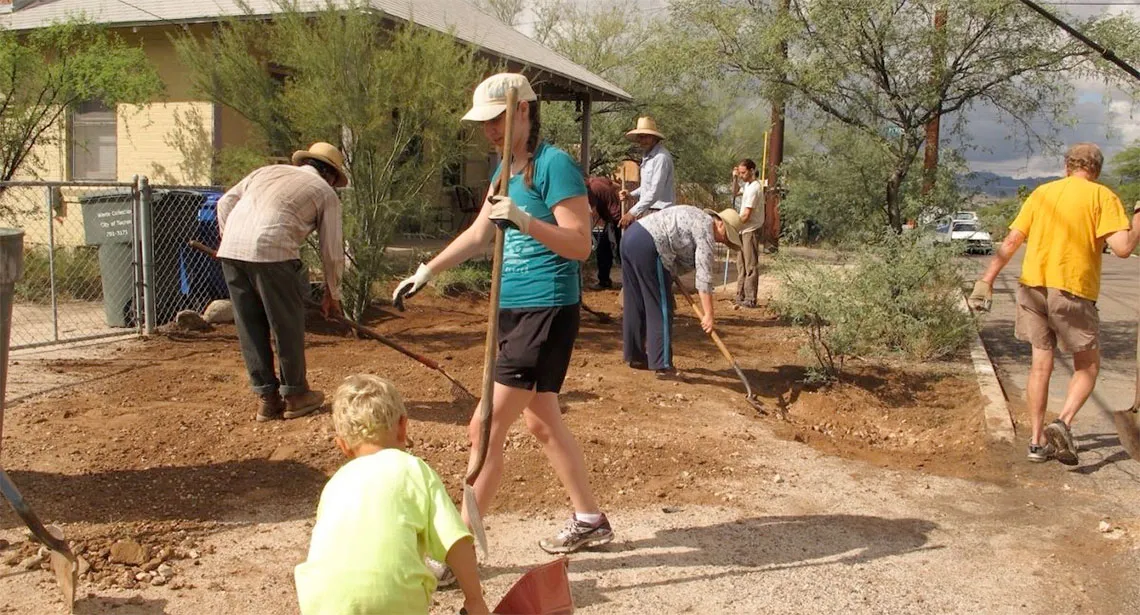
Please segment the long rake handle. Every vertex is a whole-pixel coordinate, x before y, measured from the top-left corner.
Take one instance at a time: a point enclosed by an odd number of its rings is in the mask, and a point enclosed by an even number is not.
[[[482,390],[482,398],[479,405],[480,415],[480,429],[478,446],[475,459],[466,476],[465,483],[470,486],[474,485],[485,463],[488,452],[493,411],[494,379],[494,372],[498,339],[499,306],[502,278],[502,266],[505,236],[505,229],[496,223],[494,244],[487,333],[484,351],[484,364]],[[515,110],[518,103],[518,89],[511,87],[507,92],[507,106],[504,120],[505,124],[503,154],[495,195],[508,195],[512,169],[513,129]]]
[[[676,285],[699,319],[703,320],[704,314],[700,307],[694,300],[687,288],[683,285],[678,277],[674,275],[674,280]],[[735,366],[736,362],[731,353],[723,342],[718,333],[714,330],[708,333],[719,349],[722,354],[729,362]]]
[[[384,336],[376,331],[343,316],[330,316],[330,320],[351,328],[360,335],[381,343],[435,371],[439,372],[461,388],[470,396],[470,392],[466,388],[450,377],[437,362],[415,352]],[[190,240],[187,245],[213,258],[217,258],[216,250],[195,240]],[[310,307],[317,307],[314,302],[306,301],[306,305]]]
[[[746,397],[750,399],[754,397],[752,389],[748,380],[731,353],[715,329],[708,333],[724,357],[730,364],[744,385],[746,390]],[[674,277],[675,284],[694,311],[698,318],[703,320],[704,314],[687,289],[676,275]]]

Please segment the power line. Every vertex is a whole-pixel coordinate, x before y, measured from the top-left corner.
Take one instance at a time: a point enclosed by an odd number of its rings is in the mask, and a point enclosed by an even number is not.
[[[131,3],[126,0],[116,0],[120,3],[164,22],[177,26],[182,25],[165,18],[155,13]]]

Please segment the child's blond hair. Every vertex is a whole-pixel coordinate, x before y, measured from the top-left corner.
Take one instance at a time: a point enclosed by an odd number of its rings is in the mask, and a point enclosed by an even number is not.
[[[381,377],[367,374],[360,374],[347,377],[335,393],[333,404],[333,422],[336,433],[350,448],[365,443],[377,443],[382,439],[382,435],[395,429],[401,417],[406,416],[406,410],[401,396],[393,383]]]

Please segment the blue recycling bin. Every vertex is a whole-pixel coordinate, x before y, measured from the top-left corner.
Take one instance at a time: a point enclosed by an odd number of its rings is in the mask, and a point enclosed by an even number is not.
[[[181,248],[179,261],[180,289],[186,308],[202,311],[211,301],[230,297],[220,262],[184,244]],[[197,212],[197,220],[191,237],[202,244],[216,249],[220,243],[220,236],[216,206],[223,193],[219,191],[201,191],[204,199]]]

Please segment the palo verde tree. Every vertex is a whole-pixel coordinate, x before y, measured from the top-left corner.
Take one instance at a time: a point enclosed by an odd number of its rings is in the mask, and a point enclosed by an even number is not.
[[[757,78],[761,92],[787,95],[791,108],[801,104],[864,135],[882,151],[889,171],[879,191],[891,227],[898,233],[903,226],[903,188],[925,141],[925,126],[934,118],[956,114],[960,127],[965,112],[980,104],[996,109],[1011,124],[1013,135],[1031,144],[1049,141],[1053,133],[1034,130],[1035,120],[1059,121],[1065,119],[1072,97],[1071,80],[1077,76],[1120,77],[1094,58],[1095,54],[1016,2],[1005,0],[726,0],[675,0],[673,6],[679,22],[691,25],[687,35],[704,38],[718,56],[721,67]],[[1081,30],[1126,54],[1137,30],[1129,17],[1119,15],[1070,20]],[[944,8],[949,13],[944,29],[934,28],[935,11]],[[781,53],[780,42],[787,42],[787,56]]]
[[[42,161],[36,156],[41,147],[54,144],[66,134],[61,128],[65,115],[81,102],[98,101],[112,108],[119,103],[139,104],[150,101],[162,92],[162,83],[141,49],[129,46],[113,34],[90,22],[73,20],[26,32],[0,31],[0,181],[10,181],[18,172],[36,169]],[[0,206],[0,214],[11,214]]]
[[[758,122],[736,140],[737,132],[729,130],[734,120],[749,121],[734,88],[740,80],[735,74],[728,79],[705,69],[711,62],[707,48],[676,36],[666,14],[631,15],[627,4],[614,1],[577,3],[567,0],[539,0],[530,7],[536,16],[534,34],[539,41],[631,93],[632,102],[600,103],[593,104],[591,157],[588,172],[610,172],[622,159],[641,156],[623,134],[634,127],[638,116],[651,115],[667,138],[666,145],[674,155],[679,184],[697,184],[709,189],[729,181],[728,170],[737,156],[748,155],[759,159],[762,147],[745,152],[733,146],[739,142],[756,143],[755,136],[764,132],[767,121]],[[553,106],[543,119],[550,139],[561,146],[574,146],[580,141],[581,110],[569,105]]]
[[[457,43],[453,37],[413,24],[396,24],[361,1],[329,5],[315,12],[298,10],[296,3],[280,0],[278,13],[270,20],[236,20],[221,24],[212,38],[203,40],[185,36],[176,44],[196,88],[212,99],[231,107],[251,121],[265,155],[281,155],[318,139],[338,144],[344,152],[351,185],[341,194],[345,209],[346,242],[353,257],[345,282],[346,309],[358,319],[370,303],[376,283],[385,272],[384,253],[402,217],[435,208],[442,169],[463,159],[469,135],[458,122],[469,101],[470,91],[486,69],[470,48]]]

